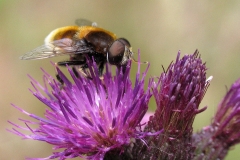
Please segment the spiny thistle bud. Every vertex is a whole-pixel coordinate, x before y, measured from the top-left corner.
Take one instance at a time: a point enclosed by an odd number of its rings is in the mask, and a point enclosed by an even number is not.
[[[219,103],[218,109],[213,119],[212,124],[208,126],[203,128],[202,131],[194,135],[193,136],[193,143],[196,148],[195,152],[196,156],[194,159],[198,160],[203,159],[210,159],[208,160],[220,159],[218,160],[224,159],[229,149],[234,145],[240,142],[240,79],[238,79],[231,87],[225,96],[220,104]]]
[[[163,72],[159,78],[158,82],[152,84],[152,88],[154,97],[156,102],[157,108],[154,114],[150,119],[147,126],[146,125],[146,130],[151,131],[155,131],[164,130],[159,136],[151,137],[147,138],[147,143],[150,147],[145,151],[149,152],[151,159],[177,159],[181,160],[192,159],[193,155],[192,152],[194,148],[191,144],[191,137],[193,129],[192,126],[195,116],[207,108],[199,109],[199,105],[206,92],[209,83],[206,79],[206,67],[200,58],[198,51],[196,50],[194,54],[190,55],[186,55],[180,59],[180,51],[178,54],[175,63],[171,63],[167,70]]]

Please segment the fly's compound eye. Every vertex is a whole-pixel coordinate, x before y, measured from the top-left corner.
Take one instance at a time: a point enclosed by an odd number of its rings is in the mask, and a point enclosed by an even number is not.
[[[126,64],[127,61],[131,58],[132,54],[133,54],[131,50],[131,46],[129,42],[129,41],[124,38],[120,38],[116,40],[115,40],[109,48],[107,55],[107,59],[110,64],[115,65],[122,65]]]

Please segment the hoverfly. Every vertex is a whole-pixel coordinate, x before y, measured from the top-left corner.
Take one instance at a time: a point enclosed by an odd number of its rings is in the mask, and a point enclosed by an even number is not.
[[[89,67],[87,63],[87,56],[95,61],[98,67],[100,76],[102,75],[105,63],[109,63],[118,67],[125,67],[129,59],[132,59],[133,52],[132,51],[131,46],[128,40],[124,38],[119,38],[113,33],[109,31],[102,28],[97,27],[96,23],[92,23],[84,19],[80,19],[75,22],[81,26],[69,26],[58,28],[52,31],[45,39],[44,45],[40,46],[29,52],[28,52],[19,58],[23,60],[28,60],[41,59],[59,56],[66,55],[70,56],[69,60],[57,62],[56,64],[59,66],[71,66],[75,69],[75,73],[77,73],[75,67],[79,67],[82,73],[86,73],[85,70]],[[61,80],[57,74],[57,77],[61,83]]]

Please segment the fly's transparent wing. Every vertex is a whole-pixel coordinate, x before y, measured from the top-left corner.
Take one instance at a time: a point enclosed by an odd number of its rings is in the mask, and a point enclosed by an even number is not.
[[[76,19],[75,24],[79,26],[90,26],[97,27],[97,23],[95,22],[89,21],[91,20],[83,19]]]
[[[90,52],[90,48],[85,45],[81,45],[81,43],[78,43],[70,39],[66,38],[64,39],[62,39],[51,42],[38,47],[33,50],[29,52],[28,52],[20,57],[21,60],[28,60],[41,59],[59,56],[65,55],[80,54],[86,53]]]

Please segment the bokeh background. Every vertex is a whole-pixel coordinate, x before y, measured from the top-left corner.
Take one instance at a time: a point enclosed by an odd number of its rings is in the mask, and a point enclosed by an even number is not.
[[[239,67],[240,61],[240,1],[236,0],[222,1],[212,0],[190,1],[186,0],[178,1],[169,0],[135,1],[121,0],[123,1],[111,0],[94,1],[86,0],[53,0],[49,1],[35,0],[36,1],[28,0],[17,1],[9,0],[0,0],[0,71],[0,127],[0,160],[21,160],[27,157],[47,157],[52,151],[50,146],[42,142],[36,142],[29,140],[21,140],[18,136],[8,133],[5,129],[13,127],[6,121],[10,120],[18,123],[18,118],[28,118],[9,104],[13,103],[23,108],[29,112],[39,115],[43,115],[45,106],[32,96],[28,89],[32,87],[26,74],[29,74],[37,80],[42,82],[42,73],[39,67],[42,67],[54,76],[54,70],[50,63],[50,59],[34,61],[22,61],[17,58],[26,52],[31,50],[36,47],[42,45],[45,37],[49,32],[56,28],[69,25],[74,25],[75,20],[79,18],[85,18],[97,22],[99,26],[109,30],[115,33],[120,37],[126,37],[131,43],[135,52],[140,48],[142,61],[149,61],[151,65],[148,76],[158,76],[162,71],[161,65],[167,67],[169,63],[175,59],[178,50],[181,50],[182,54],[189,53],[193,53],[195,49],[199,49],[202,59],[207,62],[208,72],[208,76],[213,75],[213,79],[206,95],[200,107],[208,106],[208,110],[197,116],[194,125],[194,130],[197,131],[209,124],[219,102],[226,92],[226,86],[229,87],[234,81],[240,77],[240,71]],[[240,146],[235,146],[229,153],[226,160],[239,159],[240,155]],[[66,57],[51,59],[51,61],[57,61]],[[132,73],[136,72],[136,65],[134,65]],[[154,103],[151,103],[151,109],[154,110]],[[146,68],[143,64],[142,69]]]

